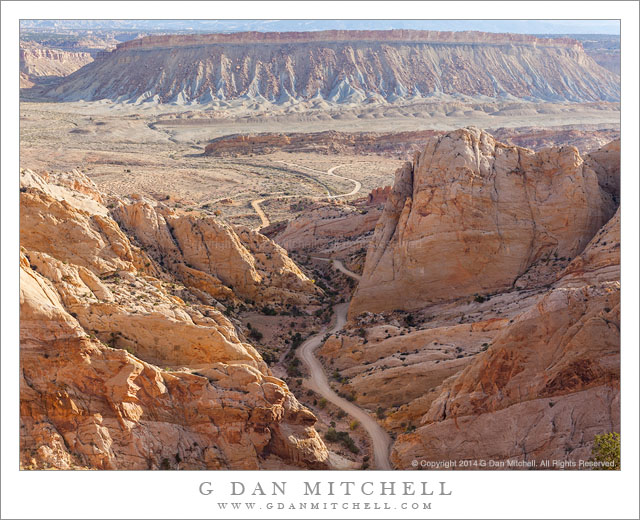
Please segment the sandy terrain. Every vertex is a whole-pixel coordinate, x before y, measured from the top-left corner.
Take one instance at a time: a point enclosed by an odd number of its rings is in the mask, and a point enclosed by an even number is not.
[[[107,103],[21,103],[21,166],[37,170],[68,170],[79,167],[103,190],[120,196],[139,193],[162,200],[170,200],[178,211],[196,211],[221,215],[232,223],[257,227],[286,219],[298,213],[318,197],[337,196],[346,201],[393,182],[393,173],[403,161],[374,155],[331,155],[277,152],[265,155],[249,154],[223,158],[203,156],[204,148],[211,139],[233,133],[279,132],[341,130],[352,132],[369,131],[412,131],[428,129],[444,130],[461,126],[500,127],[579,125],[615,128],[619,125],[618,104],[603,103],[579,105],[566,104],[462,101],[446,100],[439,103],[425,100],[413,103],[311,108],[294,112],[293,107],[259,106],[249,110],[244,102],[236,102],[223,110],[165,105],[138,106]],[[264,215],[263,219],[256,211],[256,199]]]

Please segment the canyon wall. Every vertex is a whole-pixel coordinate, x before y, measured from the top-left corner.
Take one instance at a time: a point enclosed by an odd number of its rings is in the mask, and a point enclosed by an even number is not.
[[[583,252],[568,265],[553,285],[527,310],[512,320],[493,340],[486,349],[473,357],[471,363],[433,390],[430,398],[422,403],[423,415],[418,417],[417,431],[399,436],[393,448],[392,458],[398,468],[409,468],[412,460],[481,459],[514,463],[519,462],[536,463],[539,470],[542,459],[589,461],[595,435],[620,430],[620,211],[595,235]]]

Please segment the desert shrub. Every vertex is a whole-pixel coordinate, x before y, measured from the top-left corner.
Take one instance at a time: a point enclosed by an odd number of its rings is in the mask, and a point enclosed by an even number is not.
[[[479,294],[475,294],[474,297],[474,301],[480,303],[486,302],[487,298]]]
[[[330,427],[325,435],[325,439],[329,442],[340,442],[350,451],[355,454],[359,453],[359,449],[353,440],[347,432],[338,431],[334,428]]]
[[[294,350],[298,348],[302,343],[304,339],[301,334],[298,331],[297,333],[293,335],[292,340],[291,348]]]
[[[251,328],[250,331],[249,336],[253,339],[257,341],[259,341],[263,339],[263,333],[260,331],[254,328]]]
[[[620,433],[611,432],[599,435],[596,435],[592,449],[592,461],[606,463],[608,465],[597,466],[593,469],[602,470],[620,470]]]
[[[278,314],[276,310],[271,307],[271,306],[266,305],[262,308],[261,312],[266,315],[273,316],[277,315]]]
[[[299,367],[301,361],[297,358],[293,358],[288,364],[286,368],[288,376],[294,378],[298,378],[302,376],[302,373]]]

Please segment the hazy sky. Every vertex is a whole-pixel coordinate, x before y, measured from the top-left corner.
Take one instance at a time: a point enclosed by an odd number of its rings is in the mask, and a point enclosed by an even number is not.
[[[620,24],[618,20],[23,20],[20,26],[24,28],[36,28],[110,29],[140,31],[181,31],[210,32],[232,32],[252,30],[257,31],[296,31],[338,29],[415,29],[452,31],[473,30],[491,32],[504,32],[538,34],[620,34]]]

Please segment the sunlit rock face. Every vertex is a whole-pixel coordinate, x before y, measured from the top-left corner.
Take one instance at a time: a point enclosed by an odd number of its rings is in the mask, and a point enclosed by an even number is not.
[[[429,140],[423,151],[396,173],[396,179],[368,250],[363,277],[350,306],[350,315],[399,309],[411,310],[432,303],[503,291],[515,287],[535,287],[554,281],[554,259],[571,260],[582,251],[593,236],[615,213],[619,198],[619,155],[615,142],[582,158],[574,147],[548,148],[537,152],[497,142],[490,134],[474,128],[455,131]]]
[[[179,279],[154,260],[155,250],[148,253],[132,243],[127,233],[112,219],[100,193],[89,179],[79,172],[52,176],[21,171],[20,341],[21,466],[25,468],[160,469],[258,469],[269,459],[269,466],[327,468],[328,450],[314,429],[315,416],[298,402],[283,381],[274,377],[254,347],[240,338],[233,325],[214,305],[186,303],[171,290]],[[268,239],[249,234],[238,242],[254,240],[253,252],[263,248],[276,254],[275,245],[261,244]],[[292,267],[282,260],[282,270]]]

